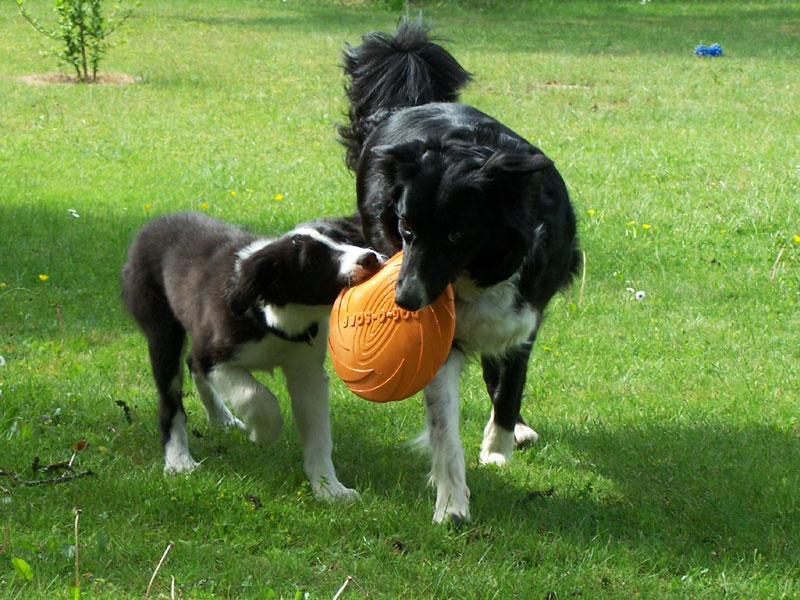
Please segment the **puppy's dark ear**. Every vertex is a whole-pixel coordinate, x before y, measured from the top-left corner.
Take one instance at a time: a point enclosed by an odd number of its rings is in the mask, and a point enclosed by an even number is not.
[[[553,162],[542,153],[532,154],[525,152],[518,152],[508,153],[497,151],[489,158],[480,170],[483,175],[489,179],[495,181],[509,178],[524,177],[553,166]]]
[[[287,303],[281,299],[279,282],[281,278],[280,269],[280,262],[269,251],[261,250],[241,262],[239,274],[229,295],[228,302],[231,312],[238,316],[243,314],[260,299],[266,303],[281,305]]]
[[[392,145],[382,145],[373,147],[371,151],[379,170],[391,180],[398,179],[411,179],[419,172],[426,146],[424,141],[419,139]]]

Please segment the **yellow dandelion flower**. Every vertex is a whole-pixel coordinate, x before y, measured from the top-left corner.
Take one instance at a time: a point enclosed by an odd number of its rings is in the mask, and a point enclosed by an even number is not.
[[[144,204],[143,206],[144,210],[149,210],[151,207],[151,205],[149,204]]]
[[[800,243],[800,235],[795,235],[793,239],[794,242],[796,243]]]
[[[6,282],[0,282],[0,288],[4,288],[8,286],[7,285]]]
[[[283,199],[284,197],[285,196],[281,193],[279,193],[274,196],[274,200],[279,201]]]
[[[588,209],[588,214],[590,215],[594,215],[596,211],[594,210],[596,209]]]
[[[236,191],[234,190],[229,193],[233,196],[236,196]]]
[[[49,279],[49,275],[43,274],[39,274],[38,277],[41,281],[46,281]]]
[[[642,227],[646,230],[648,230],[652,227],[648,224],[643,224]]]
[[[625,224],[628,226],[632,226],[636,225],[636,222],[634,221],[630,221]]]
[[[201,208],[204,210],[208,209],[210,205],[209,204],[208,202],[202,202],[201,204]]]

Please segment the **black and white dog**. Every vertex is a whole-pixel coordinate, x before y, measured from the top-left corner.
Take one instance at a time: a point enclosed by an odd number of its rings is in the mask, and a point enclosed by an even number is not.
[[[276,397],[251,375],[251,371],[280,369],[284,372],[303,451],[304,469],[318,498],[349,498],[358,495],[338,481],[331,459],[332,445],[329,417],[328,380],[324,367],[328,317],[335,298],[344,287],[366,280],[381,267],[383,260],[375,251],[365,249],[357,221],[322,219],[304,224],[276,239],[260,237],[197,213],[180,213],[153,220],[136,235],[121,275],[124,301],[147,338],[151,367],[160,398],[159,420],[167,472],[187,471],[197,466],[187,447],[186,417],[182,401],[183,361],[187,332],[192,341],[187,364],[211,424],[244,429],[252,441],[265,445],[275,440],[284,425]],[[232,415],[224,403],[229,404],[242,421]]]
[[[367,245],[388,256],[402,248],[403,260],[396,287],[396,303],[411,311],[431,304],[452,281],[456,299],[456,330],[453,348],[444,366],[424,392],[427,412],[425,439],[432,447],[432,481],[438,492],[433,520],[440,523],[447,517],[456,522],[469,518],[469,492],[465,479],[465,463],[458,431],[459,409],[459,378],[467,353],[479,352],[493,411],[485,430],[480,456],[482,463],[506,464],[516,443],[536,440],[537,434],[520,418],[520,407],[530,352],[547,303],[558,290],[568,284],[580,264],[575,218],[564,182],[551,161],[541,151],[495,119],[470,106],[457,103],[458,91],[472,78],[446,50],[432,41],[422,24],[404,20],[394,34],[368,33],[359,46],[347,48],[344,57],[350,124],[339,127],[349,166],[356,172],[358,205]]]

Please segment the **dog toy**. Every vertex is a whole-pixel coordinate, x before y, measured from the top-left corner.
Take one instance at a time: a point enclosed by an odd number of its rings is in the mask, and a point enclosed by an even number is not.
[[[696,56],[708,56],[715,57],[722,56],[723,50],[720,44],[716,43],[710,46],[700,45],[696,46],[694,52]]]
[[[334,304],[330,319],[329,346],[331,361],[336,373],[354,393],[368,400],[379,402],[402,400],[415,394],[431,381],[448,356],[454,335],[455,325],[454,295],[450,284],[434,303],[418,311],[404,310],[395,304],[394,289],[402,261],[402,253],[398,253],[387,262],[378,273],[359,285],[343,290]]]

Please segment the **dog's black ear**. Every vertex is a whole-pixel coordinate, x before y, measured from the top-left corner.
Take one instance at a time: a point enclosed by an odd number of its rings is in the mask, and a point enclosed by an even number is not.
[[[231,312],[238,316],[243,314],[260,299],[266,303],[281,305],[287,303],[281,292],[279,284],[281,280],[280,261],[270,252],[262,250],[241,262],[239,273],[229,294],[228,301]]]
[[[381,145],[373,147],[371,151],[379,170],[391,180],[398,179],[408,180],[414,177],[421,169],[422,159],[426,146],[423,140],[418,139],[392,145]]]
[[[487,160],[480,170],[482,175],[491,180],[496,181],[509,178],[524,177],[553,166],[553,162],[542,153],[531,154],[526,152],[517,152],[509,153],[497,151]]]

